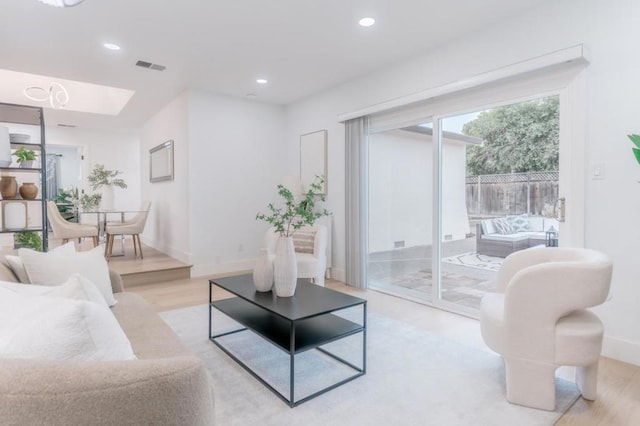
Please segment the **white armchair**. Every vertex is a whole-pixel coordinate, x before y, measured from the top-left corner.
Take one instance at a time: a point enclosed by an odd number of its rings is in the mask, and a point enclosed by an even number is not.
[[[507,398],[512,403],[540,409],[553,410],[555,406],[555,371],[560,365],[576,366],[576,381],[583,397],[589,400],[595,399],[596,395],[598,362],[601,351],[604,328],[598,317],[586,309],[603,303],[608,295],[613,265],[606,255],[593,250],[570,248],[531,248],[508,255],[497,277],[497,293],[489,293],[482,298],[480,323],[483,339],[490,348],[503,356],[505,362]]]
[[[300,247],[296,247],[296,259],[298,274],[298,278],[312,278],[314,283],[323,287],[327,265],[327,227],[317,224],[310,227],[309,226],[301,228],[298,232],[313,235],[313,247],[311,253],[307,253],[299,252]],[[264,246],[268,251],[271,258],[275,257],[275,251],[277,242],[279,235],[275,232],[275,228],[269,228],[265,235],[264,242]],[[296,246],[296,240],[294,235],[294,246]]]

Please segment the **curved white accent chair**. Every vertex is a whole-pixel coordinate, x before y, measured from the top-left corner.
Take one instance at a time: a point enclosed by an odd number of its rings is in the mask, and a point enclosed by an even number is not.
[[[141,260],[143,257],[142,248],[139,235],[143,232],[149,212],[151,204],[149,201],[145,201],[140,211],[131,219],[122,222],[108,223],[106,227],[106,234],[107,238],[105,250],[105,255],[108,260],[111,257],[113,248],[114,238],[117,235],[133,235],[134,255],[136,258],[139,250]]]
[[[47,209],[48,219],[52,229],[54,237],[62,239],[62,244],[66,243],[71,239],[87,237],[92,237],[94,247],[98,245],[98,239],[99,231],[97,226],[85,224],[72,223],[64,219],[60,213],[56,204],[52,201],[47,201]]]
[[[587,309],[601,304],[606,301],[609,291],[613,265],[608,256],[595,250],[574,248],[535,247],[511,254],[505,260],[497,276],[497,293],[489,293],[482,298],[480,319],[482,336],[488,346],[504,358],[506,373],[506,397],[509,402],[538,409],[553,410],[555,406],[555,370],[560,366],[576,366],[576,382],[583,397],[593,401],[596,397],[598,363],[601,352],[604,328],[599,318]]]
[[[296,233],[293,234],[298,275],[298,278],[312,278],[314,283],[324,287],[325,276],[327,265],[327,228],[322,225],[315,224],[314,226],[306,226],[297,231],[301,235],[305,232],[307,235],[312,234],[313,244],[309,249],[310,253],[299,252],[299,247],[296,247]],[[264,240],[264,246],[268,251],[271,259],[275,258],[275,252],[279,234],[275,232],[275,228],[272,227],[267,230]]]

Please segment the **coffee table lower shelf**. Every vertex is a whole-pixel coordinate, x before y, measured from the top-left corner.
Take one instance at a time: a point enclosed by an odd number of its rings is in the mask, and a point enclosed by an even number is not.
[[[332,313],[326,313],[311,317],[294,321],[289,320],[237,297],[210,302],[209,311],[209,339],[230,357],[292,408],[357,378],[366,374],[366,303],[362,303],[363,315],[362,324],[355,323]],[[233,354],[219,339],[225,336],[250,330],[255,333],[281,350],[290,355],[290,377],[289,396],[284,395],[256,373],[252,368]],[[295,356],[303,352],[316,349],[354,370],[355,374],[298,400],[294,400],[295,378]],[[362,366],[357,366],[342,358],[320,347],[321,346],[362,332]],[[245,327],[240,329],[214,335],[212,329],[212,308],[214,308]]]

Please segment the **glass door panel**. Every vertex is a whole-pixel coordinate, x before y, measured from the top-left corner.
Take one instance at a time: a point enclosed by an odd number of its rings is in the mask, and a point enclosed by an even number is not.
[[[433,131],[430,122],[369,135],[369,217],[368,280],[371,288],[411,298],[430,301],[434,282],[432,274],[433,254],[433,185]]]
[[[458,310],[473,313],[478,311],[481,297],[487,292],[494,290],[497,272],[506,256],[516,251],[549,243],[557,245],[559,176],[559,99],[555,96],[440,119],[441,135],[441,251],[439,300],[434,301]]]

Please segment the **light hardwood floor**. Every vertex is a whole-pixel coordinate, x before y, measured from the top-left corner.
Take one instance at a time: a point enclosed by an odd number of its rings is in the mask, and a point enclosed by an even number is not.
[[[605,358],[600,360],[600,370],[598,390],[598,399],[594,402],[589,402],[580,398],[556,424],[564,426],[585,426],[608,425],[615,426],[640,425],[640,367]],[[330,288],[367,299],[369,309],[430,332],[475,348],[488,351],[481,338],[478,321],[377,292],[358,290],[334,280],[328,280],[326,285]],[[209,289],[208,277],[198,277],[184,280],[132,287],[127,290],[137,293],[149,301],[159,311],[163,311],[208,303]],[[217,288],[213,294],[216,299],[228,297],[227,293]]]

